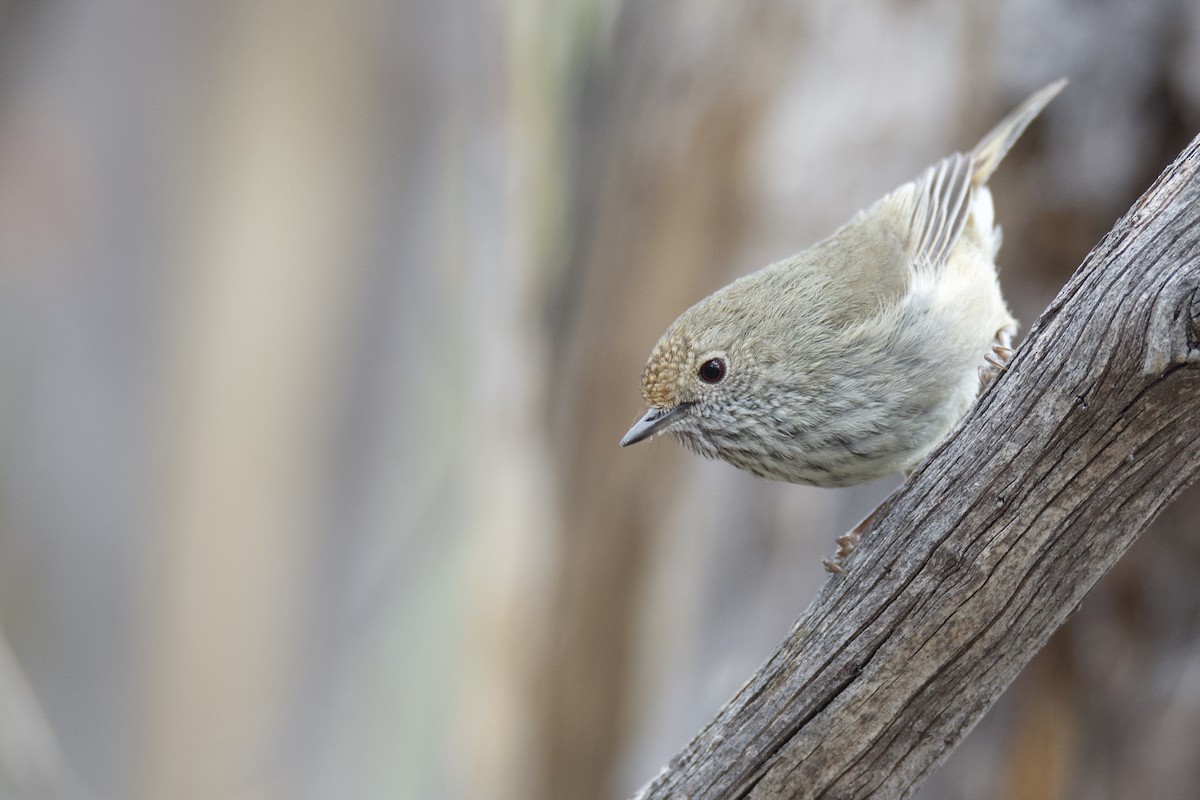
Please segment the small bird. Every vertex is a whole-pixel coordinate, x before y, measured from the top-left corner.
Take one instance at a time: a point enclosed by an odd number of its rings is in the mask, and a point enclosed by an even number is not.
[[[994,261],[1002,239],[986,182],[1025,128],[1067,83],[1062,79],[1031,95],[967,154],[952,154],[860,213],[826,239],[799,254],[737,280],[697,303],[672,323],[653,350],[642,372],[642,394],[650,407],[619,442],[624,447],[668,431],[695,453],[721,459],[761,477],[824,487],[850,486],[912,469],[953,427],[980,391],[1007,361],[1016,324],[1000,292]]]

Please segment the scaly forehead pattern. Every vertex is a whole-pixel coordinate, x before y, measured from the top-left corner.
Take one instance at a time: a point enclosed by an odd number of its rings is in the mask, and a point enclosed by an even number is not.
[[[644,399],[651,405],[667,408],[672,407],[679,402],[678,394],[681,377],[685,374],[692,357],[687,339],[675,330],[670,330],[658,342],[642,372],[642,390]]]

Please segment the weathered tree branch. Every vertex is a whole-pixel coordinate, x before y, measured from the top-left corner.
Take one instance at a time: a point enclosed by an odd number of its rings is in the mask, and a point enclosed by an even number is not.
[[[847,566],[848,577],[832,577],[774,654],[688,746],[639,794],[638,798],[886,798],[907,796],[952,750],[1153,518],[1197,476],[1200,465],[1200,147],[1198,136],[1094,250],[1033,328],[1003,376],[978,401],[961,424],[882,508]]]

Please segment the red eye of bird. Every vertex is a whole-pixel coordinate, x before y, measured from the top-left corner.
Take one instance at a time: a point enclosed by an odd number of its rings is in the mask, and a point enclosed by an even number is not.
[[[697,373],[703,382],[714,384],[719,382],[724,378],[726,371],[726,365],[724,360],[719,358],[714,358],[701,365]]]

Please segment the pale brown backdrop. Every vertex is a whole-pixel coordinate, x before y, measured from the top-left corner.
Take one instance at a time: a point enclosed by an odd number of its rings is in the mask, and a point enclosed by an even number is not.
[[[1062,75],[1072,81],[995,176],[1003,285],[1020,320],[1031,323],[1085,253],[1200,127],[1200,5],[1184,0],[1083,4],[1060,0],[835,2],[363,0],[9,0],[0,14],[0,798],[357,798],[585,800],[626,796],[656,771],[764,659],[818,587],[833,537],[867,511],[896,481],[839,491],[771,484],[687,455],[666,438],[623,451],[615,443],[641,409],[637,373],[654,340],[679,311],[728,280],[809,244],[949,150],[967,147],[1027,92]],[[1190,798],[1200,783],[1200,496],[1194,490],[1160,519],[918,795],[922,798]]]

